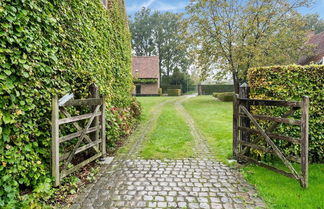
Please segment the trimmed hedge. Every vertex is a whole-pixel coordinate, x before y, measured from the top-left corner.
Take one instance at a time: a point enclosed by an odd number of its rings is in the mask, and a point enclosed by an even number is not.
[[[108,145],[112,146],[117,138],[128,133],[132,125],[133,118],[138,115],[138,106],[130,96],[132,86],[130,34],[127,25],[127,19],[124,10],[123,1],[115,1],[109,11],[103,7],[101,1],[83,0],[64,1],[58,0],[39,0],[35,1],[17,0],[1,0],[0,5],[0,138],[0,208],[27,208],[40,202],[51,194],[50,155],[51,134],[50,130],[51,110],[51,97],[55,94],[61,96],[69,92],[74,92],[81,97],[87,97],[89,84],[95,83],[99,86],[101,94],[105,94],[107,99],[107,120],[109,124],[107,128]],[[32,191],[31,195],[19,196],[20,192]]]
[[[232,85],[198,85],[198,89],[200,86],[201,90],[201,94],[204,95],[211,95],[216,92],[234,92],[234,86]]]
[[[281,100],[300,101],[303,95],[307,95],[310,99],[310,105],[309,112],[310,116],[309,121],[309,138],[310,142],[309,149],[309,155],[313,162],[324,162],[324,89],[324,65],[312,65],[306,66],[290,65],[288,66],[278,66],[254,68],[248,70],[248,81],[250,86],[251,98]],[[300,137],[300,131],[298,127],[285,125],[284,124],[279,128],[278,132],[287,135],[295,137]],[[257,110],[263,113],[272,113],[279,116],[281,114],[285,111],[281,108],[266,108]],[[286,142],[277,142],[286,153],[298,153],[298,150],[292,146],[288,146]],[[296,118],[300,118],[300,111],[294,115]]]
[[[227,102],[233,101],[234,93],[235,92],[226,92],[222,93],[213,93],[213,97],[214,97],[220,100],[220,101]]]
[[[169,89],[167,90],[168,96],[181,96],[181,89]]]

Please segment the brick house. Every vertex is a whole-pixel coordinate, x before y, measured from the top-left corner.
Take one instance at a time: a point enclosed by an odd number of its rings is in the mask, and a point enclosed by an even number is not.
[[[309,35],[309,39],[307,42],[307,44],[311,44],[315,46],[314,52],[313,56],[305,56],[300,58],[298,62],[298,64],[303,65],[312,64],[324,64],[324,32],[322,32],[317,34],[311,33]]]
[[[134,87],[133,94],[136,95],[159,95],[160,82],[159,71],[159,57],[157,56],[133,56],[132,61],[132,71],[135,88]]]

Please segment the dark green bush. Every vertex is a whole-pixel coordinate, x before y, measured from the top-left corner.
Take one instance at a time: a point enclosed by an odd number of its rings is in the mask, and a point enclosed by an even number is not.
[[[216,85],[200,85],[201,90],[201,94],[204,95],[211,95],[216,92],[234,92],[234,86],[232,85],[224,85],[218,84]],[[199,89],[199,86],[198,87]]]
[[[181,89],[169,89],[167,90],[168,96],[181,96]]]
[[[226,102],[233,101],[234,92],[226,92],[222,93],[217,93],[217,99],[219,99],[221,101]]]
[[[115,112],[107,111],[107,120],[111,123],[107,128],[107,136],[112,143],[118,136],[128,134],[133,122],[132,117],[138,114],[137,110],[130,112],[136,106],[130,96],[132,81],[130,66],[131,57],[130,36],[126,22],[122,1],[115,1],[109,11],[104,8],[100,1],[84,0],[63,1],[59,0],[39,0],[35,1],[17,0],[1,0],[0,5],[0,130],[0,208],[28,208],[30,204],[35,204],[51,194],[50,155],[51,134],[50,130],[51,110],[50,106],[51,98],[54,94],[61,96],[69,92],[74,92],[81,97],[87,97],[89,84],[95,83],[99,86],[101,94],[105,94],[107,99],[107,109],[118,108]],[[19,196],[20,192],[27,193],[32,190],[32,195]]]
[[[280,100],[297,101],[301,101],[302,96],[306,95],[310,97],[309,120],[309,150],[310,158],[315,162],[324,162],[324,89],[324,65],[314,65],[304,66],[290,65],[288,66],[278,66],[255,68],[249,69],[248,74],[248,79],[252,98]],[[281,125],[277,131],[282,134],[300,138],[300,129],[295,126]],[[299,150],[298,146],[290,146],[286,142],[278,141],[277,144],[288,154],[298,154]],[[255,110],[279,116],[284,110],[281,108],[264,108]],[[300,112],[299,111],[293,116],[297,119],[300,119]]]

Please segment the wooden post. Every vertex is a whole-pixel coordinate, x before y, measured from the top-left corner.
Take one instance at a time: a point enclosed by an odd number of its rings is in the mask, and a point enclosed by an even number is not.
[[[238,120],[239,116],[238,112],[239,108],[238,98],[238,94],[236,94],[234,95],[233,106],[233,157],[236,158],[237,158],[238,150]]]
[[[102,157],[105,157],[106,153],[106,137],[105,130],[106,132],[105,123],[105,111],[106,107],[105,102],[105,96],[102,96],[102,108],[101,113],[102,111],[101,120],[101,136],[102,144],[101,142]]]
[[[309,187],[308,186],[308,144],[309,146],[308,137],[308,132],[309,126],[308,122],[309,114],[309,98],[306,96],[305,95],[302,99],[302,103],[301,112],[302,113],[301,118],[301,157],[302,175],[303,179],[301,181],[301,186],[305,188]]]
[[[90,98],[99,98],[99,92],[98,88],[96,84],[92,84],[90,87]],[[90,137],[92,141],[96,141],[99,140],[99,136],[100,132],[99,128],[97,128],[97,130],[93,133],[90,134]],[[99,126],[99,116],[95,117],[93,124],[91,124],[91,127],[97,127]],[[94,106],[92,106],[91,110],[94,111],[96,107],[96,105]]]
[[[59,114],[58,97],[56,96],[55,95],[52,99],[52,128],[51,126],[52,132],[52,147],[51,151],[52,155],[52,174],[54,177],[55,181],[54,186],[59,186],[60,182],[60,178],[59,161],[59,124],[58,122],[59,118]]]
[[[247,84],[248,83],[244,83],[240,86],[239,97],[239,98],[246,99],[250,98],[249,97],[249,88]],[[240,126],[248,128],[250,128],[250,120],[246,117],[240,117]],[[245,132],[241,132],[240,135],[240,139],[243,141],[249,142],[250,141],[249,137],[250,137],[249,133]],[[250,111],[250,106],[248,102],[244,103],[240,103],[249,111]],[[245,147],[240,146],[241,150]]]

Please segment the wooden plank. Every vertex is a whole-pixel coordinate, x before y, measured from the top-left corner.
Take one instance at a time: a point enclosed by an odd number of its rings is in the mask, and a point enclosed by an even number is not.
[[[105,122],[106,124],[105,117],[106,106],[105,101],[105,96],[103,96],[102,99],[102,107],[101,112],[102,112],[100,120],[101,122],[101,140],[102,138],[101,149],[102,154],[105,158],[106,152],[106,129]]]
[[[254,105],[271,106],[278,106],[295,107],[301,107],[302,102],[291,101],[273,100],[266,100],[250,99],[240,98],[239,101],[240,104],[249,103],[250,105]]]
[[[59,161],[59,122],[58,124],[59,116],[58,97],[56,96],[55,95],[52,99],[52,122],[51,126],[52,136],[52,145],[51,149],[52,159],[52,176],[53,174],[55,180],[54,185],[55,186],[59,186],[60,184],[60,180]]]
[[[298,107],[292,107],[290,110],[282,115],[281,118],[285,118],[290,116],[294,114],[295,111],[299,109]],[[272,125],[266,129],[266,132],[271,132],[275,130],[280,124],[281,123],[275,122]],[[262,139],[262,137],[260,136],[258,137],[253,141],[256,143]],[[244,153],[248,150],[246,149],[245,148],[243,153]]]
[[[93,113],[88,113],[90,114],[86,114],[70,117],[61,119],[57,122],[59,122],[59,126],[60,125],[64,124],[78,121],[88,119],[92,117],[93,115]],[[101,114],[101,112],[97,112],[94,116],[100,116]]]
[[[240,140],[238,141],[240,144],[244,144],[242,145],[247,146],[254,149],[269,153],[273,153],[271,149],[264,147],[248,142]]]
[[[301,170],[302,174],[301,185],[302,187],[307,188],[308,186],[308,149],[309,143],[308,139],[309,121],[309,98],[306,96],[304,96],[303,99],[301,111],[302,111],[301,122],[302,120],[301,129]]]
[[[265,132],[244,106],[240,105],[241,110],[249,117],[252,122],[260,132],[260,133],[265,139],[267,143],[271,146],[275,153],[283,162],[289,169],[295,177],[297,179],[299,179],[299,176],[297,172],[291,164],[285,157],[281,152],[280,150],[268,136]]]
[[[271,166],[267,164],[257,160],[250,157],[248,157],[244,155],[239,155],[241,159],[243,159],[247,161],[251,162],[268,169],[273,171],[290,178],[294,179],[299,180],[299,176],[296,176],[291,173],[281,170],[275,167]]]
[[[301,143],[300,139],[292,137],[291,137],[277,134],[273,133],[267,132],[266,133],[269,137],[273,139],[277,139],[287,141],[295,144],[299,144]],[[241,131],[248,132],[252,134],[256,134],[257,135],[262,133],[259,130],[255,129],[248,128],[240,126],[237,128]],[[261,141],[259,140],[255,142]]]
[[[76,165],[72,168],[67,170],[62,170],[61,176],[61,180],[62,179],[68,175],[76,171],[82,167],[95,160],[99,158],[102,154],[103,153],[97,153],[97,154],[91,157],[80,163]]]
[[[78,148],[75,152],[74,154],[77,154],[86,150],[97,145],[101,143],[103,141],[100,139],[97,141],[95,141],[87,144],[83,146]],[[72,152],[68,152],[64,153],[64,154],[60,156],[60,161],[62,161],[68,158],[68,157],[71,153]]]
[[[59,106],[63,106],[64,104],[70,100],[72,100],[74,98],[74,94],[73,93],[71,94],[67,94],[61,98],[59,100],[58,104]]]
[[[275,153],[272,149],[260,146],[261,145],[256,145],[256,144],[243,141],[240,140],[239,143],[251,148],[254,149],[268,153],[272,154],[276,154]],[[294,156],[284,156],[289,160],[297,163],[301,163],[301,159]],[[239,153],[242,154],[244,153]]]
[[[73,122],[72,124],[73,124],[75,128],[79,131],[84,131],[84,129],[83,129],[79,126],[77,122]],[[61,111],[66,117],[71,117],[71,115],[66,111],[64,107],[63,108],[62,106]],[[88,135],[84,135],[84,137],[88,143],[91,143],[92,141]],[[97,150],[97,147],[94,147],[94,148],[96,152],[100,152],[98,148]]]
[[[78,131],[74,133],[61,137],[60,138],[60,143],[63,143],[64,142],[80,136],[84,130],[79,130],[81,131]],[[97,130],[100,130],[101,126],[97,126],[99,127],[92,127],[87,130],[86,133],[87,134],[94,132]]]
[[[238,95],[236,94],[234,95],[233,106],[233,156],[236,157],[236,155],[238,152],[238,120],[239,116],[238,113],[239,109],[237,98],[238,100]]]
[[[80,145],[85,136],[86,132],[89,128],[100,107],[99,105],[98,105],[93,113],[86,126],[84,130],[84,131],[79,138],[78,142],[76,144],[73,149],[73,150],[67,159],[67,160],[64,165],[63,168],[64,170],[70,162],[75,152]]]
[[[61,105],[61,107],[72,106],[79,106],[90,105],[88,106],[100,105],[102,104],[102,100],[99,98],[91,98],[87,99],[84,99],[70,100],[65,103]]]
[[[60,136],[59,142],[60,140],[60,143],[67,141],[80,136],[83,131],[84,130],[79,130],[81,131],[78,131],[74,133],[61,137]],[[100,130],[101,126],[97,126],[99,127],[92,127],[87,130],[86,133],[87,134],[94,132],[97,130]]]
[[[252,114],[252,115],[255,119],[260,120],[273,121],[275,122],[288,124],[295,125],[301,125],[301,121],[300,120],[296,120],[288,118],[275,117],[264,115]],[[247,117],[246,115],[242,114],[240,114],[240,117]]]
[[[90,97],[99,99],[99,89],[97,85],[96,84],[92,84],[90,87]],[[99,139],[99,135],[100,131],[98,128],[95,132],[90,134],[90,138],[94,141],[100,140]],[[96,116],[94,121],[91,126],[91,127],[94,126],[96,127],[99,126],[99,116]],[[91,105],[91,110],[94,111],[96,107],[96,105],[92,106]],[[99,147],[98,146],[95,148],[99,150]]]
[[[249,99],[249,88],[247,84],[248,83],[244,83],[240,86],[239,91],[239,97],[243,99]],[[247,118],[243,117],[239,117],[239,121],[240,125],[245,127],[250,128],[250,120]],[[240,135],[240,139],[244,141],[250,141],[250,134],[247,132],[240,132],[239,135]],[[248,102],[242,104],[248,111],[250,111],[250,106]],[[250,149],[243,146],[240,146],[240,150],[242,150],[246,149],[246,152],[248,152],[248,149]]]

